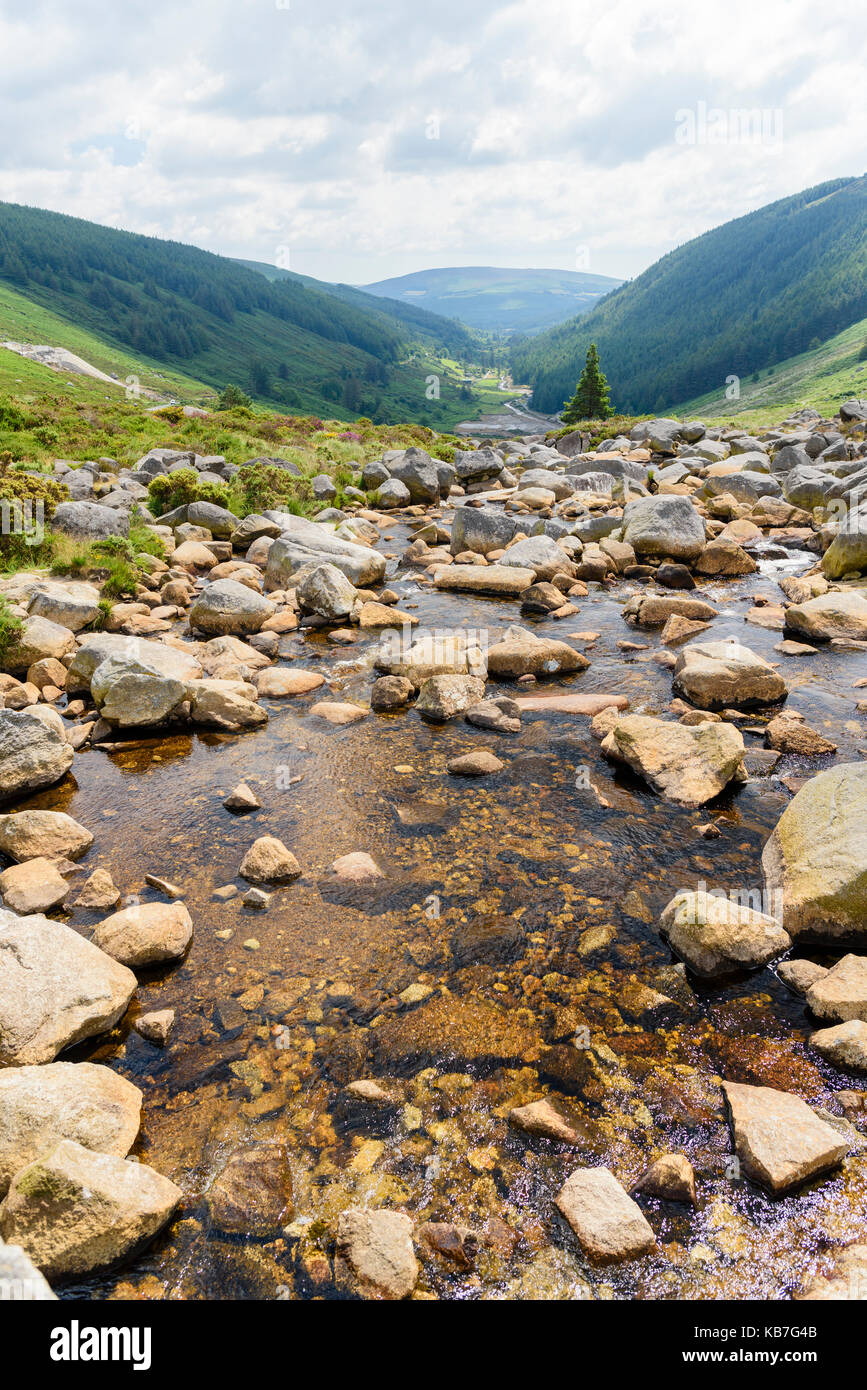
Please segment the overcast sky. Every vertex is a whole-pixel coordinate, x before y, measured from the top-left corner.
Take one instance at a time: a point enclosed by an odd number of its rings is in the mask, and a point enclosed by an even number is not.
[[[479,0],[297,0],[0,0],[0,199],[46,207],[135,231],[186,241],[221,253],[273,262],[325,279],[362,283],[426,267],[477,264],[559,267],[632,277],[670,248],[728,219],[828,178],[864,172],[867,9],[855,0],[532,0],[512,5]],[[763,110],[766,127],[744,132],[734,111]]]

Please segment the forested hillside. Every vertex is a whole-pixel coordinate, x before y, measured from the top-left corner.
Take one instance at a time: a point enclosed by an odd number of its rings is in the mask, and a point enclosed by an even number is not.
[[[104,339],[219,388],[232,380],[260,400],[296,411],[391,420],[423,417],[433,425],[463,418],[471,407],[457,382],[443,376],[438,399],[426,397],[424,351],[472,350],[467,330],[444,321],[442,339],[436,340],[435,324],[426,322],[424,335],[398,317],[325,292],[293,277],[270,281],[237,262],[189,246],[111,229],[72,217],[12,204],[0,204],[0,279],[57,316]]]
[[[616,409],[626,412],[655,412],[710,391],[723,390],[727,376],[745,377],[817,345],[867,315],[867,177],[831,181],[725,224],[666,255],[636,279],[618,288],[592,311],[513,348],[513,376],[534,386],[533,407],[546,412],[557,411],[574,389],[590,341],[596,341]]]

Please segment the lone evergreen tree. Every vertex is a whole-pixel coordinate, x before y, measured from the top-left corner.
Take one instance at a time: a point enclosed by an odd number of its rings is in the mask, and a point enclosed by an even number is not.
[[[610,403],[608,383],[600,368],[598,351],[595,343],[591,343],[587,351],[585,365],[572,398],[564,404],[562,419],[564,424],[574,424],[586,419],[606,419],[614,413]]]

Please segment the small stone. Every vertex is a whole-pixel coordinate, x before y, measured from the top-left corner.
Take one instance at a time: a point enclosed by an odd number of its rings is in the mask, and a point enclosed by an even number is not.
[[[775,1193],[785,1192],[838,1165],[849,1150],[849,1145],[834,1128],[817,1117],[806,1103],[797,1096],[767,1087],[723,1082],[723,1088],[729,1107],[736,1152],[746,1173]]]
[[[59,905],[68,894],[68,886],[52,861],[45,858],[34,858],[12,866],[0,873],[0,893],[7,908],[23,916],[35,913],[44,913]]]
[[[827,968],[814,963],[808,960],[790,960],[781,962],[777,968],[777,973],[784,983],[799,994],[806,995],[812,985],[825,976],[828,972]]]
[[[160,1047],[165,1046],[175,1022],[175,1012],[172,1008],[143,1014],[134,1022],[134,1028],[142,1037]]]
[[[512,1109],[509,1113],[509,1122],[522,1131],[531,1135],[554,1140],[571,1145],[577,1144],[582,1137],[577,1130],[555,1107],[548,1098],[543,1099]]]
[[[808,1005],[817,1017],[837,1022],[844,1022],[854,1019],[867,1022],[867,956],[847,954],[810,987],[806,996]]]
[[[300,876],[301,869],[295,856],[275,837],[265,836],[257,839],[247,852],[240,866],[239,872],[241,876],[254,883],[276,883],[292,881]]]
[[[417,1282],[419,1269],[413,1248],[411,1219],[405,1214],[393,1211],[351,1208],[342,1212],[338,1220],[336,1237],[335,1278],[339,1287],[364,1299],[399,1300],[411,1294]]]
[[[358,883],[369,882],[385,878],[384,874],[370,855],[365,852],[357,851],[339,857],[331,864],[331,870],[341,881]]]
[[[247,783],[241,781],[223,801],[223,807],[233,812],[244,813],[260,809],[262,804]]]
[[[242,901],[245,907],[257,910],[263,910],[267,908],[271,900],[272,895],[267,893],[260,889],[253,887],[248,890],[243,896]]]
[[[454,775],[474,777],[491,774],[502,770],[505,765],[500,759],[486,749],[479,749],[459,756],[448,763],[448,772]]]
[[[556,1205],[575,1232],[586,1255],[600,1262],[613,1262],[636,1258],[656,1248],[655,1234],[640,1209],[609,1170],[600,1168],[578,1168],[568,1179],[557,1195]]]
[[[689,1160],[683,1154],[665,1154],[650,1165],[636,1183],[633,1190],[666,1200],[687,1203],[696,1206],[697,1202],[694,1170]]]
[[[856,1018],[833,1027],[819,1030],[810,1036],[809,1045],[829,1061],[838,1066],[858,1071],[867,1071],[867,1023]]]
[[[121,895],[114,883],[109,872],[98,867],[83,884],[80,892],[74,901],[76,907],[89,910],[102,910],[115,907],[120,900]]]

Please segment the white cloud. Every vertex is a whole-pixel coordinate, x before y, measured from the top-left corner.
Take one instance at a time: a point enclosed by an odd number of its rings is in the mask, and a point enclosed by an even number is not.
[[[714,225],[829,177],[863,172],[865,23],[846,0],[804,0],[729,0],[724,8],[685,0],[614,0],[604,10],[588,0],[545,0],[509,5],[490,0],[444,0],[427,8],[407,0],[290,0],[189,0],[182,7],[160,0],[107,7],[102,0],[33,0],[27,8],[0,0],[0,40],[6,80],[0,94],[0,196],[266,261],[290,246],[294,268],[327,278],[363,281],[430,265],[496,262],[571,267],[579,244],[590,247],[590,269],[632,276],[667,249]],[[782,141],[682,145],[675,143],[676,112],[757,108],[784,113]]]

